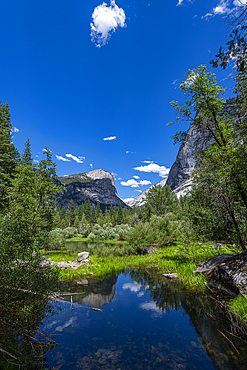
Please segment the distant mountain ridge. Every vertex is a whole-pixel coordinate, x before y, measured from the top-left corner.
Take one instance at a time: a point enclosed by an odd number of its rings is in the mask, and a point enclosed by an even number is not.
[[[59,204],[60,208],[64,207],[67,209],[71,200],[73,200],[76,208],[80,206],[81,203],[89,200],[95,207],[99,201],[102,211],[109,209],[111,205],[118,206],[120,200],[122,207],[127,207],[123,200],[118,197],[117,190],[115,186],[115,181],[114,176],[110,173],[106,171],[99,169],[100,170],[95,170],[84,173],[75,174],[62,177],[59,177],[56,182],[57,185],[63,186],[64,189],[61,194],[56,194],[55,205]]]

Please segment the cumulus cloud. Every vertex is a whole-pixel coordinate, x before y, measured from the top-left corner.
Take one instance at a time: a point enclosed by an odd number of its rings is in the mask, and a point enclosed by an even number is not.
[[[116,5],[115,0],[110,0],[110,5],[108,5],[104,2],[100,5],[95,8],[92,15],[92,22],[90,23],[91,31],[91,41],[99,48],[105,45],[109,40],[114,32],[120,27],[122,28],[126,26],[125,19],[126,21],[126,16],[124,10]]]
[[[140,177],[136,175],[134,176],[133,177],[133,178],[138,179],[140,179]]]
[[[127,180],[125,183],[125,181],[121,181],[121,185],[124,186],[139,187],[139,185],[137,181],[133,179],[129,179],[131,180]]]
[[[148,180],[140,180],[139,183],[141,186],[146,185],[148,185],[152,183]]]
[[[125,290],[129,289],[130,291],[135,293],[140,291],[140,290],[142,286],[143,285],[136,283],[138,282],[133,282],[135,283],[129,283],[123,284],[122,289]]]
[[[156,317],[159,317],[163,315],[163,314],[162,310],[158,307],[156,305],[154,301],[149,301],[142,303],[139,307],[143,310],[150,311],[154,313]]]
[[[83,162],[85,158],[86,157],[80,156],[78,156],[78,157],[71,154],[66,154],[67,159],[68,158],[71,158],[72,159],[78,163],[83,163]]]
[[[116,136],[109,136],[111,137],[107,137],[102,140],[106,141],[109,141],[116,140]]]
[[[147,162],[144,163],[149,163],[148,165],[144,166],[135,167],[134,169],[141,172],[154,173],[158,173],[160,177],[165,178],[169,173],[170,169],[166,168],[165,166],[161,166],[152,162],[151,163]]]
[[[121,185],[124,186],[131,186],[129,187],[135,188],[139,187],[139,185],[143,186],[144,185],[148,185],[152,183],[148,180],[140,180],[139,182],[134,179],[130,179],[125,182],[126,181],[121,181]]]
[[[55,155],[57,159],[62,161],[69,162],[70,162],[70,160],[59,155]]]
[[[93,168],[93,164],[90,164],[90,167]]]

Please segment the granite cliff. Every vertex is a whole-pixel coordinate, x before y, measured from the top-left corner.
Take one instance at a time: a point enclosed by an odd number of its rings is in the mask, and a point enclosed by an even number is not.
[[[102,210],[109,209],[111,204],[114,206],[118,206],[119,200],[124,208],[126,205],[118,196],[113,175],[106,171],[100,169],[85,173],[81,173],[58,178],[55,184],[62,186],[64,189],[61,194],[57,194],[55,201],[55,205],[59,204],[60,208],[63,207],[68,208],[71,199],[74,201],[75,207],[79,207],[80,203],[90,200],[91,204],[95,205],[99,202]]]
[[[163,180],[155,185],[169,185],[175,194],[179,197],[186,194],[191,188],[192,182],[191,177],[193,172],[198,164],[199,160],[195,157],[197,153],[203,150],[206,150],[213,141],[213,139],[209,132],[205,130],[203,131],[198,131],[194,125],[192,124],[188,130],[186,139],[181,143],[176,159],[171,168],[167,179]],[[127,202],[129,206],[142,206],[145,202],[145,196],[152,186],[141,193],[133,200]],[[220,114],[222,116],[226,113],[234,117],[234,104],[236,101],[235,97],[227,101],[225,105]]]

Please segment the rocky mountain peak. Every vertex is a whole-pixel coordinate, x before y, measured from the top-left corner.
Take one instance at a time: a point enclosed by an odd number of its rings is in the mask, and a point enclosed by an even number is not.
[[[114,176],[110,173],[104,170],[100,169],[96,170],[93,170],[86,173],[86,175],[94,180],[99,179],[104,179],[109,178],[111,181],[113,186],[115,186],[115,181]]]

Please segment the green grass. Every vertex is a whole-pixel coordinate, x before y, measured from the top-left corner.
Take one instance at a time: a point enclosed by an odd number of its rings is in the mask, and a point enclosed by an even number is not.
[[[91,242],[91,239],[90,239],[86,237],[85,238],[81,237],[74,237],[70,238],[66,240],[67,242],[74,241],[80,241]]]
[[[90,261],[88,265],[80,267],[76,270],[68,269],[61,271],[61,280],[78,280],[82,278],[105,278],[112,275],[120,273],[126,269],[138,269],[142,268],[149,269],[154,269],[161,274],[164,273],[177,273],[179,279],[183,282],[186,287],[191,288],[196,287],[203,290],[205,286],[206,279],[205,275],[201,274],[196,275],[193,273],[198,263],[209,259],[217,255],[225,253],[242,252],[238,250],[226,246],[224,249],[213,249],[208,247],[213,243],[197,247],[196,252],[188,247],[184,247],[181,243],[175,243],[175,245],[170,247],[157,249],[158,255],[154,254],[150,255],[129,255],[117,256],[109,255],[105,257],[101,257],[96,255],[90,255]],[[244,321],[247,321],[247,301],[243,296],[239,296],[228,303],[229,309],[240,316]],[[77,252],[71,252],[69,256],[66,250],[60,250],[56,251],[45,251],[46,258],[50,258],[56,262],[77,260]],[[88,273],[93,273],[92,277]],[[179,252],[174,252],[179,249]]]
[[[136,269],[141,268],[154,268],[161,273],[171,273],[175,272],[178,274],[178,278],[188,286],[197,286],[204,287],[205,277],[201,274],[196,275],[193,273],[198,263],[223,253],[230,253],[234,252],[230,248],[226,247],[223,249],[212,249],[205,245],[198,247],[196,255],[190,254],[188,250],[184,251],[182,245],[176,242],[176,245],[171,247],[163,248],[158,249],[158,255],[132,255],[114,256],[110,255],[105,257],[101,257],[96,255],[90,255],[90,262],[87,268],[81,267],[76,270],[67,269],[61,272],[61,278],[64,280],[75,280],[87,276],[92,272],[94,277],[99,278],[104,278],[116,273],[119,273],[126,268],[132,268]],[[45,252],[46,256],[56,262],[61,261],[70,261],[77,258],[77,252],[71,252],[68,256],[67,251],[49,251]],[[174,250],[179,250],[178,254]]]
[[[113,240],[108,240],[96,241],[93,243],[97,243],[114,244],[118,245],[123,244],[128,244],[128,242],[126,241],[120,241],[116,239],[111,239]],[[91,242],[93,241],[89,238],[75,237],[71,238],[70,238],[66,240],[67,242],[74,241],[80,241]]]
[[[241,317],[243,321],[247,322],[247,299],[244,297],[240,295],[230,301],[227,305],[229,308],[231,312],[233,312]]]

